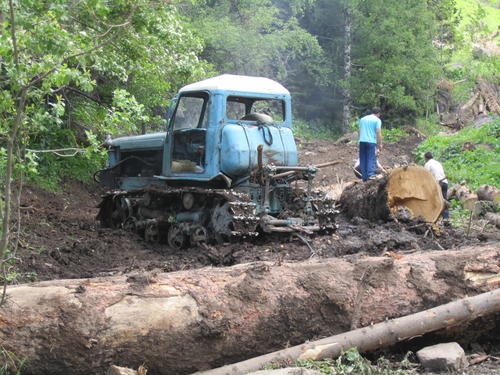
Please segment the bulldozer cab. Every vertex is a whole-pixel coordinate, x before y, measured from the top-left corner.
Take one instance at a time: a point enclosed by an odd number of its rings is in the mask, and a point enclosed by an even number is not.
[[[282,123],[284,120],[284,108],[285,104],[283,100],[275,99],[246,97],[244,96],[228,96],[226,104],[226,118],[230,121],[254,121],[260,123]]]

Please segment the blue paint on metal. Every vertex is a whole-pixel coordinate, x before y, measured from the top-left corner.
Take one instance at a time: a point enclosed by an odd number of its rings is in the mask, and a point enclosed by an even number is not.
[[[163,149],[161,176],[154,176],[157,182],[163,183],[170,181],[209,181],[219,176],[223,173],[235,180],[241,180],[257,167],[258,159],[257,146],[263,145],[263,160],[265,164],[296,166],[298,162],[297,151],[292,132],[292,121],[291,98],[289,94],[252,93],[241,91],[213,90],[205,93],[208,97],[205,114],[207,117],[206,128],[181,129],[173,130],[173,117],[175,113],[174,105],[179,105],[180,97],[194,93],[185,90],[172,100],[166,132],[137,136],[117,138],[111,142],[116,151],[109,153],[109,166],[115,165],[120,159],[120,152],[131,150],[152,150]],[[254,122],[228,119],[226,113],[227,98],[231,96],[264,99],[278,99],[284,101],[284,118],[282,122],[270,123],[263,127]],[[204,144],[190,145],[204,151],[203,164],[189,170],[179,170],[173,163],[174,137],[185,137],[192,139],[203,140]],[[128,189],[147,185],[151,183],[151,178],[132,177],[122,178],[121,188]],[[268,142],[272,136],[272,143]]]
[[[192,222],[201,222],[203,217],[203,213],[199,212],[186,212],[182,213],[178,213],[176,216],[176,221],[179,222],[183,222],[187,221]]]
[[[155,133],[143,135],[135,136],[122,137],[115,139],[113,139],[111,145],[114,147],[118,147],[122,150],[132,150],[149,149],[162,148],[165,142],[166,132],[158,132],[160,133]]]

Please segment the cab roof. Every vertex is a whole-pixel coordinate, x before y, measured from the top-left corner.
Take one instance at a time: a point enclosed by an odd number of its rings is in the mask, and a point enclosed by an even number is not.
[[[217,76],[198,82],[187,85],[181,88],[179,92],[196,91],[211,91],[215,90],[232,91],[257,93],[286,95],[290,94],[288,90],[279,83],[268,78],[226,74]]]

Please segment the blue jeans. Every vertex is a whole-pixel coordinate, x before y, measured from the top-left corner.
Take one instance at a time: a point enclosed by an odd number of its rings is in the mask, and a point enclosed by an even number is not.
[[[447,196],[448,184],[446,183],[440,182],[439,184],[441,188],[442,194],[443,197],[445,201],[447,200]],[[443,217],[443,219],[449,219],[449,212],[448,208],[445,208],[442,215]]]
[[[367,142],[359,142],[359,150],[360,168],[362,176],[362,181],[367,181],[369,177],[375,174],[376,168],[376,144]]]

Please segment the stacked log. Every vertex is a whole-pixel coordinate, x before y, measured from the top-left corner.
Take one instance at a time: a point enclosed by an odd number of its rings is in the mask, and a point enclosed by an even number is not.
[[[500,115],[500,99],[497,93],[498,89],[495,83],[488,82],[482,79],[477,82],[473,96],[464,104],[459,107],[457,111],[450,111],[453,107],[451,91],[457,83],[463,82],[463,80],[454,83],[445,81],[440,82],[439,87],[439,96],[438,112],[440,115],[440,124],[456,129],[459,129],[480,116],[492,113],[496,115]]]
[[[466,186],[465,182],[453,186],[449,189],[448,196],[449,199],[455,198],[461,202],[463,207],[464,208],[472,211],[474,217],[481,217],[490,212],[494,213],[500,201],[500,190],[494,186],[488,185],[483,185],[478,188],[476,192],[474,192]]]
[[[477,190],[476,192],[479,200],[495,202],[500,202],[500,189],[496,188],[495,186],[487,185],[481,185]]]
[[[450,190],[448,195],[448,199],[455,198],[462,203],[463,208],[473,211],[475,207],[476,203],[479,200],[478,195],[471,190],[466,186],[464,182],[453,186]]]

